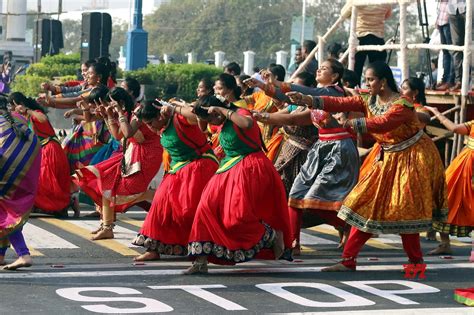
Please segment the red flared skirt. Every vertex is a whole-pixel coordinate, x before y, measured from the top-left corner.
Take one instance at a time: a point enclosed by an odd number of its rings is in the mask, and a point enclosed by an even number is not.
[[[286,248],[291,248],[291,240],[288,210],[284,187],[280,177],[272,163],[262,151],[248,155],[230,169],[222,173],[214,175],[207,184],[202,194],[201,200],[198,206],[190,235],[188,250],[191,256],[206,255],[210,261],[219,264],[233,264],[250,260],[258,254],[257,258],[263,258],[274,259],[273,253],[267,250],[271,245],[275,229],[283,232]]]
[[[122,160],[123,154],[117,154],[104,161],[92,166],[89,166],[76,170],[73,180],[97,205],[102,206],[102,199],[103,197],[110,201],[110,205],[113,207],[115,212],[123,212],[136,203],[142,201],[150,183],[159,170],[162,162],[162,150],[157,150],[158,152],[140,160],[141,170],[128,176],[122,176],[121,171]]]
[[[135,239],[133,244],[146,247],[150,251],[156,251],[161,254],[170,255],[186,255],[189,236],[196,211],[199,202],[204,188],[210,179],[216,172],[218,165],[215,161],[207,158],[203,158],[194,161],[185,166],[177,172],[173,174],[167,174],[158,188],[155,194],[152,205],[147,215],[139,234]]]
[[[65,153],[59,143],[55,141],[50,141],[42,147],[41,165],[38,190],[34,203],[35,207],[47,213],[57,213],[68,207],[70,203],[70,186],[71,182],[69,162]]]

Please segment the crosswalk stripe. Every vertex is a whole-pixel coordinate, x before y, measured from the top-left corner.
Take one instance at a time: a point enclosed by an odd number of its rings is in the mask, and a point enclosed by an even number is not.
[[[29,246],[27,242],[27,245],[30,252],[30,255],[33,256],[39,257],[44,256],[44,254],[34,248]]]
[[[131,248],[135,248],[139,246],[130,244],[138,232],[116,225],[114,228],[114,240],[119,243],[125,246]],[[86,230],[90,231],[96,229],[98,225],[98,221],[84,220],[65,220],[65,222],[68,222]]]
[[[73,244],[59,236],[31,223],[25,224],[24,231],[25,239],[33,256],[44,256],[40,249],[79,249],[77,245]],[[133,249],[138,246],[130,244],[137,232],[133,230],[117,225],[114,230],[115,239],[111,240],[106,240],[94,241],[93,243],[107,248],[124,256],[134,256],[140,253]],[[302,231],[300,235],[302,253],[307,254],[312,254],[316,252],[315,246],[322,245],[337,245],[339,242],[323,237],[329,235],[338,237],[338,233],[331,225],[323,224],[306,229],[321,234],[318,236]],[[98,222],[94,220],[62,220],[51,218],[37,218],[37,219],[53,225],[65,231],[79,236],[90,241],[90,231],[98,226]],[[399,235],[389,234],[384,234],[378,237],[370,239],[366,245],[379,249],[401,249],[401,239]],[[119,214],[117,224],[124,223],[136,227],[141,228],[143,224],[142,220],[133,219],[123,214]],[[453,247],[471,247],[471,239],[468,237],[461,238],[451,237],[451,243]]]
[[[300,232],[300,241],[301,245],[320,245],[324,244],[331,245],[337,245],[338,243],[334,241],[325,239],[320,237],[309,234],[302,232]]]
[[[310,230],[324,234],[333,235],[338,236],[338,232],[331,226],[326,224],[322,224],[322,225],[311,227],[308,229]],[[400,249],[400,247],[394,246],[389,244],[385,244],[384,242],[376,240],[378,239],[376,238],[372,238],[367,241],[366,245],[376,248],[381,249]]]
[[[140,220],[132,219],[128,217],[123,215],[119,215],[117,218],[118,221],[126,223],[137,227],[141,228],[143,224],[143,220]]]
[[[25,238],[26,243],[30,246],[36,249],[68,249],[79,248],[79,247],[50,232],[34,225],[28,222],[23,229],[23,234]]]
[[[469,237],[458,237],[450,236],[450,242],[452,246],[457,247],[470,247],[471,245],[471,238]],[[424,233],[420,233],[420,237],[426,238],[426,232],[422,232]],[[436,239],[438,240],[436,241],[440,241],[439,233],[437,233]]]
[[[302,244],[300,249],[302,254],[311,254],[316,252],[317,250],[314,249],[303,245]]]
[[[81,237],[90,241],[91,237],[90,230],[83,227],[82,228],[80,224],[76,224],[76,221],[68,220],[62,220],[51,218],[39,218],[38,220],[48,223],[68,232]],[[140,253],[126,246],[119,242],[115,239],[108,239],[104,240],[93,241],[93,243],[113,251],[120,254],[124,256],[135,256]]]

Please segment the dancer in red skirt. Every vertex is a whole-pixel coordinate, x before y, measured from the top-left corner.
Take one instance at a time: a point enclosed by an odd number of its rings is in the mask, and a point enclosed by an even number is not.
[[[94,240],[114,238],[113,232],[115,212],[122,212],[134,204],[147,199],[152,200],[152,195],[148,189],[149,184],[160,168],[163,150],[160,141],[160,137],[139,120],[132,112],[135,104],[130,95],[122,88],[113,88],[109,93],[110,103],[101,105],[99,111],[107,117],[109,130],[116,139],[122,139],[123,153],[117,154],[102,162],[76,170],[73,180],[82,190],[93,199],[94,203],[101,207],[101,224],[98,230],[92,232]]]
[[[291,244],[288,209],[286,205],[285,191],[282,182],[271,161],[267,158],[262,150],[262,141],[259,127],[248,110],[239,108],[220,97],[211,96],[199,100],[195,108],[195,113],[201,118],[214,125],[223,125],[219,138],[221,144],[226,154],[217,171],[205,187],[197,209],[190,236],[188,250],[190,255],[196,258],[192,266],[184,274],[207,273],[207,260],[219,264],[234,264],[250,260],[258,254],[263,258],[280,258],[285,247],[290,248]]]
[[[171,255],[186,255],[189,236],[197,207],[204,187],[217,170],[218,166],[218,161],[204,133],[198,128],[196,116],[191,112],[192,107],[170,106],[162,106],[160,102],[145,105],[140,114],[142,121],[151,129],[161,135],[161,143],[171,157],[170,169],[157,190],[150,209],[138,236],[134,239],[133,244],[146,247],[146,253],[135,258],[135,261],[155,260],[160,258],[160,254]],[[165,127],[161,130],[164,119]]]
[[[41,142],[42,147],[41,154],[41,171],[39,180],[38,191],[35,200],[34,205],[37,211],[57,215],[67,216],[67,211],[71,203],[71,196],[70,189],[71,183],[69,162],[60,144],[44,110],[35,100],[25,97],[21,92],[15,92],[10,94],[8,100],[13,109],[18,113],[22,115],[28,120],[30,128],[35,132]]]

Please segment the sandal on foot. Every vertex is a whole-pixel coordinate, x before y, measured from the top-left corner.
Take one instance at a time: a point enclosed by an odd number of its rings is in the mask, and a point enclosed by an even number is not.
[[[91,239],[95,241],[96,240],[109,239],[113,239],[114,237],[113,229],[114,225],[103,225],[102,229],[96,234]]]

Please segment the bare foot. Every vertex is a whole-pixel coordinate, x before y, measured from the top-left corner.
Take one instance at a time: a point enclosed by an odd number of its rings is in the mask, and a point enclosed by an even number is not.
[[[112,228],[107,228],[109,227],[104,226],[104,228],[99,231],[95,236],[91,238],[91,240],[97,240],[108,239],[112,239],[114,238],[114,234]]]
[[[4,266],[3,269],[6,270],[16,270],[19,268],[26,267],[30,267],[32,264],[32,259],[30,255],[26,255],[19,257],[17,260],[10,264]]]
[[[138,262],[141,261],[149,261],[160,260],[160,255],[158,252],[154,251],[147,251],[141,255],[134,257],[133,260]]]

